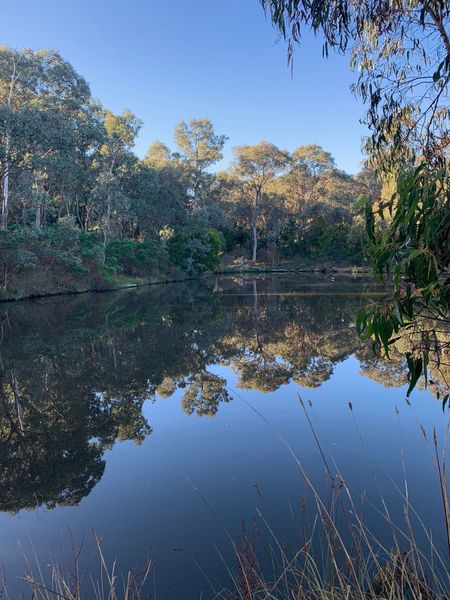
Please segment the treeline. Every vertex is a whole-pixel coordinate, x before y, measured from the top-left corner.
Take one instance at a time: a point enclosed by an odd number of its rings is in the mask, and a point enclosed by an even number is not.
[[[121,278],[148,278],[185,273],[192,275],[218,267],[224,253],[232,258],[272,260],[294,256],[361,263],[365,258],[365,236],[362,218],[354,210],[355,200],[362,194],[380,192],[371,171],[365,170],[355,177],[338,170],[331,155],[316,145],[302,146],[290,154],[267,142],[234,148],[235,160],[226,172],[213,173],[213,166],[220,161],[227,137],[217,134],[208,119],[180,122],[174,133],[175,151],[156,141],[141,160],[132,151],[142,122],[128,110],[117,116],[95,101],[85,80],[56,51],[0,48],[0,53],[0,180],[1,186],[0,285],[5,295],[26,282],[27,292],[62,288],[103,287]]]

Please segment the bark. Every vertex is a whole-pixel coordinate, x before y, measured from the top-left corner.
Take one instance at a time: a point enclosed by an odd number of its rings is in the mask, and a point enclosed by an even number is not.
[[[40,195],[38,195],[36,207],[35,225],[37,229],[41,227],[42,217],[42,200]]]
[[[256,219],[254,219],[252,225],[252,262],[256,261],[257,255],[257,232]]]
[[[2,179],[3,187],[2,201],[2,205],[1,224],[2,228],[6,228],[8,223],[9,194],[9,171],[10,167],[9,163],[10,143],[10,137],[8,134],[6,137],[5,152],[5,161]]]
[[[257,230],[258,214],[259,208],[260,190],[257,190],[255,198],[255,203],[253,208],[252,221],[252,261],[255,262],[257,257],[257,245],[258,247]]]

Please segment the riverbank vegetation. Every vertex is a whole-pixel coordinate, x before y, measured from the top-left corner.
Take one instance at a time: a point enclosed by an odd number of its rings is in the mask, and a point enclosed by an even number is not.
[[[342,306],[332,295],[325,301],[260,297],[257,282],[252,282],[252,305],[237,302],[224,319],[216,295],[220,282],[201,299],[184,290],[183,301],[170,307],[168,294],[158,314],[147,315],[144,303],[106,311],[105,319],[78,330],[76,320],[54,324],[61,337],[33,336],[26,309],[14,314],[28,326],[18,347],[14,321],[7,309],[1,316],[2,367],[0,384],[1,508],[12,512],[41,505],[48,507],[77,505],[104,475],[104,452],[118,439],[142,442],[153,430],[141,411],[145,401],[178,395],[186,415],[211,416],[232,399],[225,378],[211,370],[211,363],[230,368],[237,377],[237,388],[272,392],[292,381],[303,387],[318,387],[331,377],[335,364],[354,354],[364,375],[390,386],[403,386],[408,396],[422,378],[446,407],[449,399],[450,217],[448,83],[450,79],[449,3],[443,0],[371,1],[260,0],[273,23],[287,42],[290,61],[306,27],[323,37],[323,51],[349,52],[358,73],[354,89],[366,104],[370,135],[364,144],[368,161],[357,176],[341,172],[326,149],[312,143],[288,152],[267,141],[234,147],[234,160],[227,170],[217,171],[227,139],[206,117],[178,123],[172,146],[156,140],[142,159],[132,151],[142,122],[129,111],[113,114],[92,97],[88,84],[57,52],[0,48],[0,291],[2,299],[191,277],[226,266],[298,260],[371,265],[381,280],[392,283],[392,294],[383,302],[377,296],[368,308],[356,298]],[[410,504],[407,481],[400,492],[407,524],[401,530],[391,518],[383,494],[377,510],[392,537],[372,534],[336,465],[323,462],[331,492],[317,493],[300,461],[293,457],[315,503],[311,522],[320,530],[309,531],[291,556],[274,537],[279,551],[273,581],[259,564],[253,540],[245,535],[241,549],[236,546],[237,570],[226,598],[368,599],[379,598],[440,600],[448,597],[449,517],[446,443],[441,454],[435,433],[420,429],[436,464],[444,525],[439,547]],[[73,592],[58,571],[54,571],[55,595],[79,598],[79,587]],[[43,582],[28,580],[37,596],[52,597]],[[46,332],[54,316],[44,307]],[[324,326],[320,309],[333,316]],[[117,596],[110,574],[108,595]],[[272,302],[285,304],[274,311]]]
[[[141,159],[132,150],[142,122],[128,110],[116,116],[93,99],[88,84],[56,51],[21,51],[2,46],[0,50],[0,160],[1,214],[0,245],[0,296],[4,298],[28,296],[52,292],[107,288],[133,281],[165,280],[197,275],[225,263],[261,260],[272,263],[292,259],[359,265],[367,260],[367,238],[362,217],[354,207],[360,195],[381,191],[369,168],[353,177],[338,169],[331,155],[316,144],[302,146],[289,153],[268,142],[234,148],[235,160],[225,172],[214,172],[228,138],[215,132],[212,123],[204,118],[179,123],[174,131],[174,149],[157,140]]]

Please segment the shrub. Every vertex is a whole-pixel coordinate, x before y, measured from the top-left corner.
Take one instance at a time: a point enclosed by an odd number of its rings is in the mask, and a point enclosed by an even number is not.
[[[224,243],[221,235],[216,229],[197,228],[196,230],[187,232],[178,232],[173,234],[167,241],[167,245],[170,261],[177,266],[191,274],[201,273],[207,270],[214,270],[220,263],[222,250]]]
[[[108,245],[106,249],[105,261],[106,265],[112,268],[115,272],[133,276],[147,276],[158,271],[158,261],[161,251],[159,243],[154,240],[137,241],[128,239],[123,240],[115,240]]]

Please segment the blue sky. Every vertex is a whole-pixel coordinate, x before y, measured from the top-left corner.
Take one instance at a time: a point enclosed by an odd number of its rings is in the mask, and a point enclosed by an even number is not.
[[[338,166],[353,174],[359,170],[361,158],[361,138],[367,131],[358,123],[364,107],[350,93],[349,86],[354,77],[349,68],[347,57],[332,56],[327,60],[322,59],[320,42],[307,34],[303,46],[296,51],[294,78],[286,64],[286,48],[265,16],[258,0],[103,0],[0,0],[0,42],[14,47],[49,48],[58,50],[90,83],[93,94],[109,109],[118,112],[127,107],[145,122],[135,150],[141,156],[155,139],[160,139],[173,148],[173,130],[178,121],[204,117],[211,119],[217,132],[229,136],[221,167],[225,167],[232,157],[231,148],[236,145],[253,144],[266,139],[289,151],[302,144],[318,143],[335,156]]]

